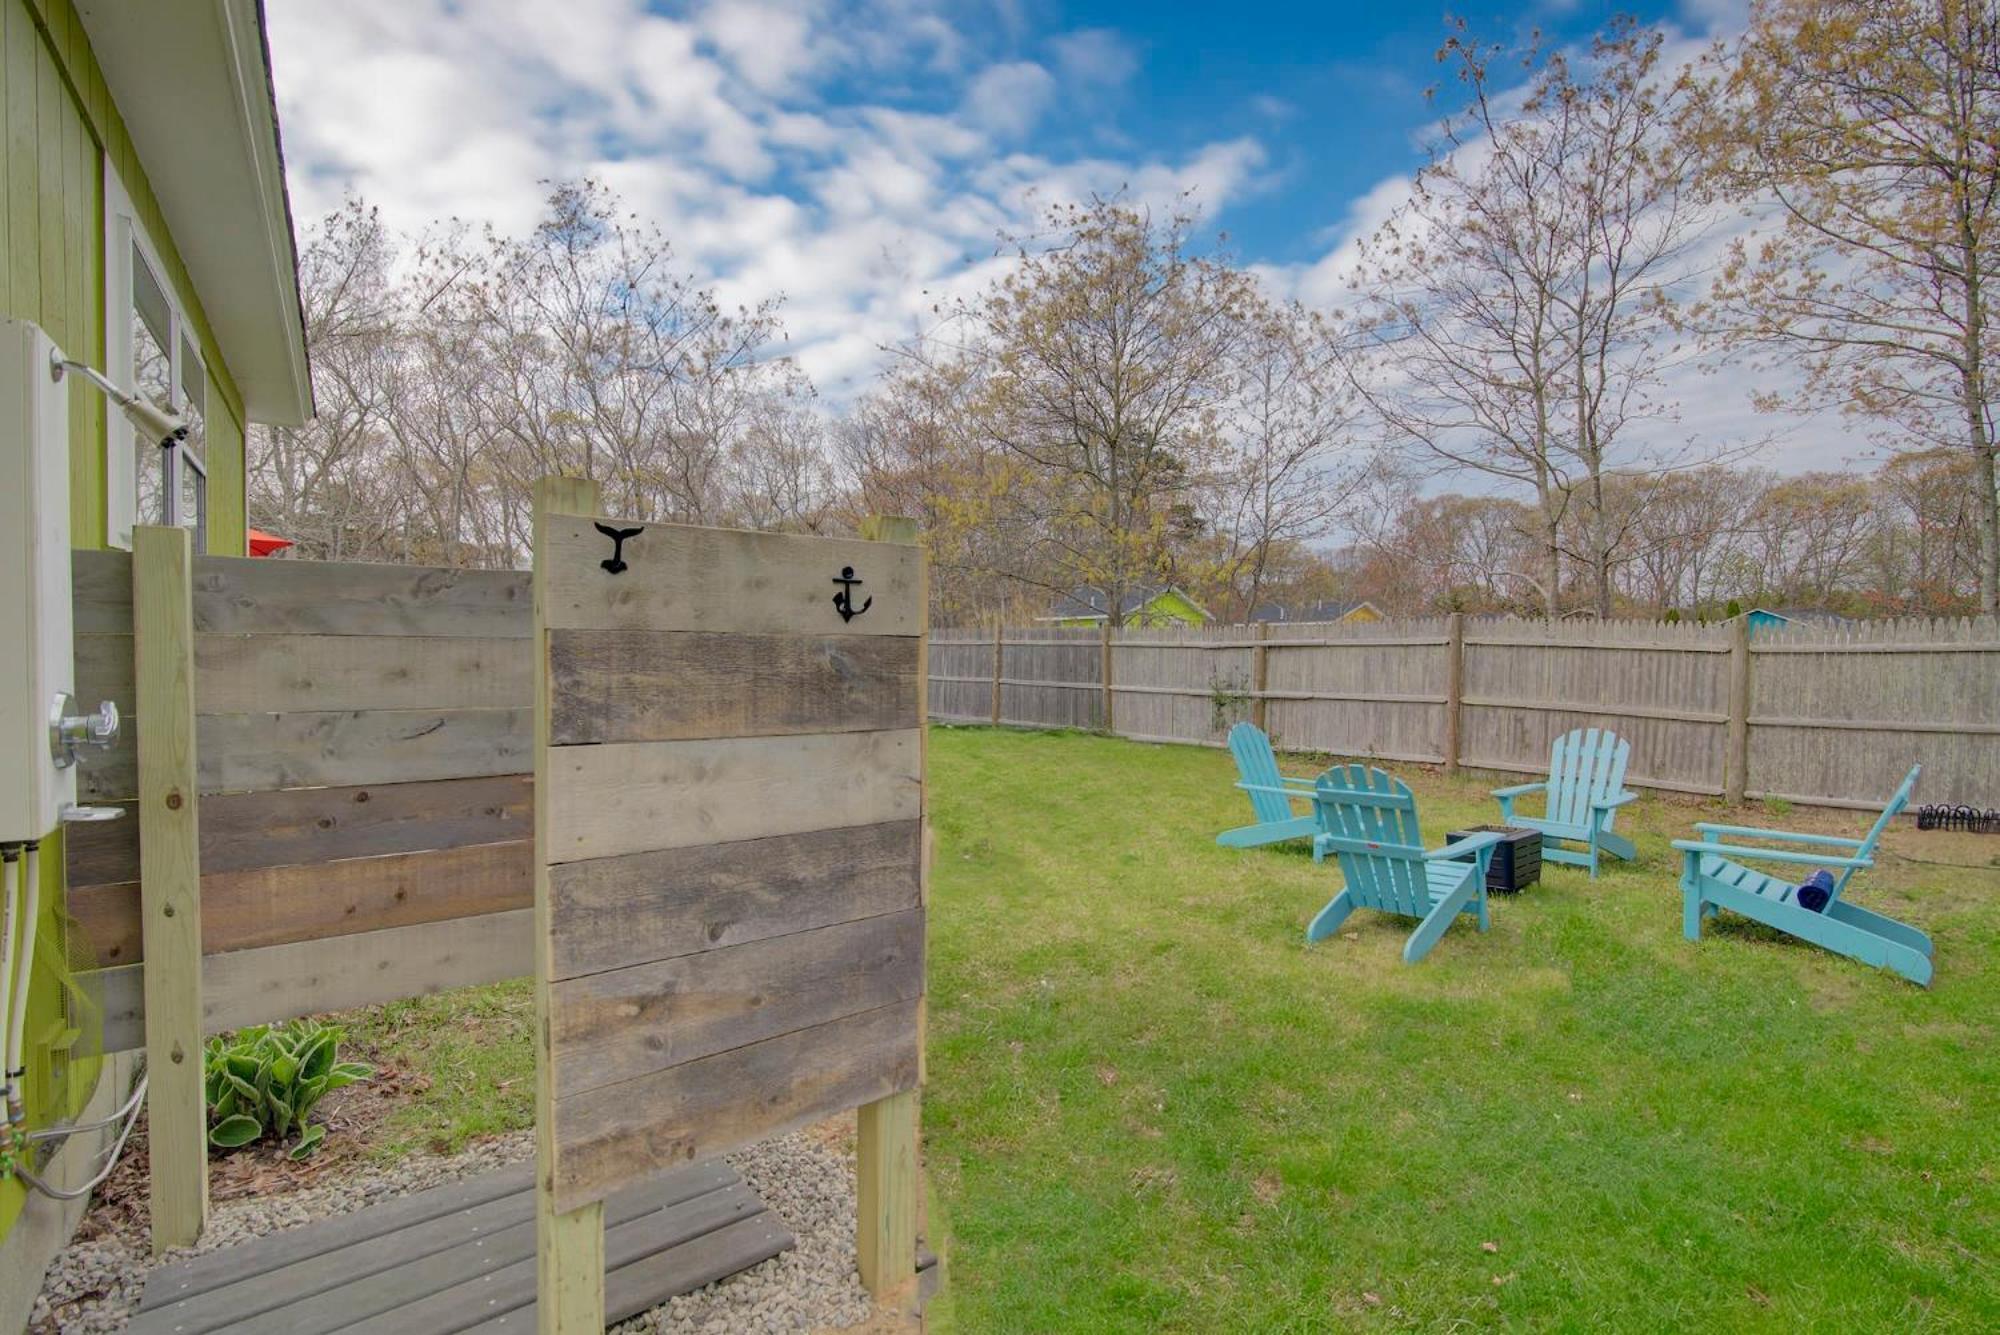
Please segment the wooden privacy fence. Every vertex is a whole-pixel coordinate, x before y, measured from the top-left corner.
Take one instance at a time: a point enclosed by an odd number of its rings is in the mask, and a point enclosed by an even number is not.
[[[1553,738],[1577,726],[1610,726],[1633,743],[1631,782],[1656,789],[1833,806],[1878,807],[1908,765],[1922,761],[1924,800],[1991,806],[2000,800],[2000,628],[1993,619],[1898,620],[1750,633],[1746,623],[1538,622],[1453,616],[1362,624],[1292,624],[1190,628],[935,629],[931,647],[930,714],[939,721],[1104,729],[1134,739],[1219,745],[1233,722],[1255,721],[1286,749],[1525,773],[1543,772]]]

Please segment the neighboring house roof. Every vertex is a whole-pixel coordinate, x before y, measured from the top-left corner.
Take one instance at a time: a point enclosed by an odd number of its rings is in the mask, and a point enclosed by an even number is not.
[[[257,0],[75,0],[87,36],[250,419],[278,425],[299,424],[312,413],[312,396],[297,276],[297,258],[278,127],[262,4]]]
[[[1080,587],[1057,598],[1046,615],[1037,619],[1046,621],[1105,620],[1108,597],[1102,590]],[[1121,620],[1132,618],[1158,599],[1171,595],[1176,596],[1206,619],[1211,615],[1176,585],[1147,585],[1128,590],[1120,600]]]
[[[1337,622],[1364,608],[1380,617],[1380,611],[1369,600],[1324,600],[1310,603],[1290,605],[1276,604],[1263,604],[1252,609],[1248,620],[1253,623],[1274,622]]]

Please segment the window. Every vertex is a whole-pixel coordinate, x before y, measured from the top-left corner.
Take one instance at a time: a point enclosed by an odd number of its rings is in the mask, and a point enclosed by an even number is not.
[[[142,436],[117,412],[107,417],[107,489],[111,544],[128,548],[134,523],[179,525],[191,529],[194,552],[207,550],[207,474],[205,456],[206,372],[184,314],[161,275],[163,271],[107,158],[106,177],[107,277],[107,373],[116,384],[127,385],[163,409],[181,416],[189,428],[183,440],[166,444]]]

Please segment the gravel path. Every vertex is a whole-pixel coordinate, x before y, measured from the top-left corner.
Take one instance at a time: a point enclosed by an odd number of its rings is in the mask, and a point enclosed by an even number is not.
[[[627,1335],[656,1332],[691,1335],[837,1330],[869,1321],[873,1304],[855,1274],[853,1160],[811,1132],[799,1132],[728,1156],[753,1190],[782,1217],[798,1238],[796,1247],[729,1278],[673,1300],[615,1328]],[[533,1156],[532,1131],[485,1140],[455,1156],[412,1155],[392,1165],[357,1173],[345,1181],[217,1205],[201,1243],[165,1258],[178,1259],[475,1175]],[[121,1331],[136,1308],[149,1264],[145,1237],[120,1233],[69,1246],[50,1267],[29,1330],[76,1335]]]

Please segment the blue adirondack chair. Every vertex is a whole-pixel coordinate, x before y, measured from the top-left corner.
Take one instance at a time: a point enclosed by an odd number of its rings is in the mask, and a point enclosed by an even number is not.
[[[1593,879],[1597,875],[1600,851],[1629,861],[1637,855],[1633,842],[1612,832],[1617,809],[1638,797],[1623,788],[1631,745],[1607,729],[1576,729],[1556,739],[1552,747],[1549,779],[1492,791],[1500,803],[1502,824],[1542,832],[1544,860],[1587,867]],[[1537,792],[1546,793],[1545,814],[1539,818],[1516,815],[1514,801]],[[1558,845],[1558,840],[1585,844],[1582,852]]]
[[[1225,847],[1246,848],[1314,835],[1320,829],[1314,814],[1295,815],[1293,800],[1312,800],[1313,780],[1281,775],[1269,739],[1263,731],[1250,723],[1238,722],[1228,734],[1228,746],[1237,763],[1240,777],[1236,786],[1247,793],[1256,822],[1218,834],[1216,842]]]
[[[1933,946],[1927,934],[1840,898],[1857,871],[1873,865],[1873,852],[1887,826],[1908,804],[1922,767],[1912,768],[1864,838],[1858,839],[1708,823],[1696,824],[1702,839],[1674,841],[1673,847],[1683,853],[1684,932],[1689,940],[1699,940],[1702,918],[1726,909],[1871,965],[1888,968],[1923,986],[1933,977]],[[1817,913],[1798,901],[1800,886],[1742,865],[1743,859],[1840,870],[1825,905]],[[1792,845],[1781,849],[1742,846],[1745,838]],[[1813,845],[1840,851],[1833,853],[1810,851]]]
[[[1430,852],[1422,847],[1416,804],[1407,785],[1382,771],[1355,763],[1329,768],[1316,782],[1312,799],[1324,830],[1313,838],[1315,861],[1335,854],[1345,883],[1341,892],[1314,917],[1307,930],[1308,942],[1320,941],[1333,934],[1357,907],[1422,919],[1402,950],[1405,964],[1420,961],[1459,914],[1473,915],[1481,932],[1490,927],[1485,885],[1488,866],[1501,833],[1486,832]],[[1472,853],[1471,861],[1455,860]]]

